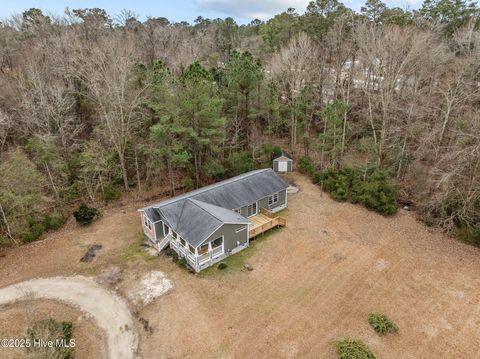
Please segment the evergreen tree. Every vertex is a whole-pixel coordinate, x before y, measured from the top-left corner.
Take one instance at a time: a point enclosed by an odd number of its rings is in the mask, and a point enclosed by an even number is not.
[[[193,62],[186,70],[181,77],[178,90],[178,112],[179,120],[186,129],[184,140],[189,153],[193,161],[196,186],[202,185],[202,173],[209,158],[217,158],[220,151],[220,147],[224,138],[224,129],[225,121],[221,114],[222,110],[222,103],[215,85],[211,74],[197,62]]]

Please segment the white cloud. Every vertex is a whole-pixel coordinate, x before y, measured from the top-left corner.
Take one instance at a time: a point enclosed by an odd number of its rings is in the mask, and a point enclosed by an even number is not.
[[[212,11],[228,15],[234,17],[238,17],[252,19],[257,18],[262,20],[266,20],[284,11],[289,8],[295,8],[299,13],[303,13],[310,0],[196,0],[196,4],[200,10],[208,11]]]

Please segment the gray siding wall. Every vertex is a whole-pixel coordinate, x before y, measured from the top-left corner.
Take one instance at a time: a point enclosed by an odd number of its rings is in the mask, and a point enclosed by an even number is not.
[[[271,210],[277,207],[285,205],[286,201],[286,189],[279,192],[279,197],[278,202],[270,206],[269,207],[268,201],[268,197],[265,197],[259,200],[258,201],[258,211],[259,213],[261,208],[265,208]],[[247,217],[247,206],[241,208],[241,215],[245,217]]]
[[[236,230],[242,228],[248,226],[244,224],[224,224],[218,229],[205,241],[202,243],[207,243],[216,239],[224,235],[224,247],[225,253],[237,247],[237,241],[240,242],[240,245],[245,245],[248,241],[248,227],[242,231],[236,234]]]
[[[154,224],[156,233],[156,239],[162,239],[164,238],[163,223],[164,222],[160,221]]]

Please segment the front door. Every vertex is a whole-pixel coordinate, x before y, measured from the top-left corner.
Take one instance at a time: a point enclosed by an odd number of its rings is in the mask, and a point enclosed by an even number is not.
[[[288,165],[287,161],[279,161],[278,164],[278,171],[281,172],[287,172],[288,166]]]
[[[166,236],[170,233],[170,229],[171,230],[167,224],[163,223],[164,235],[165,236]]]

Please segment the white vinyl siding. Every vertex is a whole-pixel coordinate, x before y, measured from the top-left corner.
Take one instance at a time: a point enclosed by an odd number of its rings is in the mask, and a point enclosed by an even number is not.
[[[287,172],[288,170],[288,165],[287,161],[278,161],[278,171],[281,172]]]

